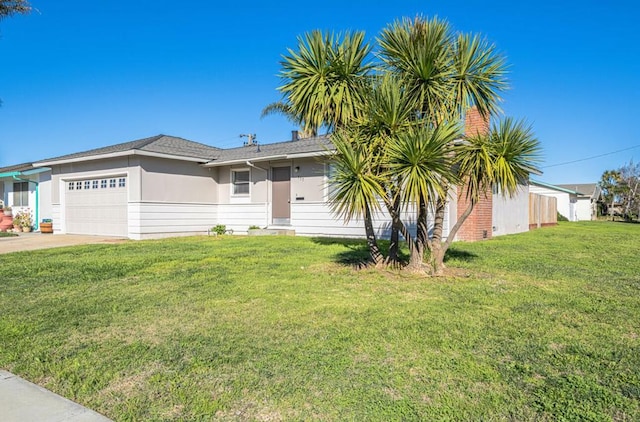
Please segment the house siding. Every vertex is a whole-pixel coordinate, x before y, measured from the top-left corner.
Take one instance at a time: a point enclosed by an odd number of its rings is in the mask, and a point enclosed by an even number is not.
[[[172,203],[164,201],[162,202],[145,202],[129,203],[128,213],[129,231],[129,238],[136,240],[193,235],[206,235],[209,229],[218,223],[218,206],[211,203],[191,203],[187,204],[176,202]]]
[[[520,185],[516,193],[512,198],[507,195],[493,194],[492,236],[497,236],[524,232],[528,231],[529,223],[529,190],[528,185]]]

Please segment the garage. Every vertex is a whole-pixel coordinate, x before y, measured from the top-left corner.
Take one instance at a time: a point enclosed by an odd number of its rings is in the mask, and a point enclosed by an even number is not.
[[[71,234],[102,235],[128,237],[128,203],[127,176],[121,175],[119,176],[99,177],[65,182],[65,232]]]

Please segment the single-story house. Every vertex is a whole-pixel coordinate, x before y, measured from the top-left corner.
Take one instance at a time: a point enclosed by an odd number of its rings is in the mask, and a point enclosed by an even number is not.
[[[591,220],[597,218],[597,204],[600,198],[601,192],[599,187],[595,184],[572,184],[554,185],[540,181],[530,180],[530,192],[557,198],[557,209],[559,213],[570,221]]]
[[[347,223],[332,214],[328,201],[328,181],[332,167],[327,159],[334,147],[326,137],[299,139],[295,136],[290,141],[261,145],[253,143],[236,148],[220,149],[174,136],[159,135],[152,137],[47,159],[0,170],[1,193],[5,203],[18,209],[29,208],[36,222],[48,217],[54,222],[54,233],[105,235],[142,239],[207,233],[208,229],[221,223],[238,233],[245,233],[250,226],[293,229],[297,235],[357,237],[364,236],[363,221],[353,220]],[[528,186],[524,185],[515,198],[504,198],[494,192],[481,201],[458,234],[459,240],[475,240],[528,230]],[[445,234],[467,206],[463,198],[458,200],[454,189],[445,217]],[[389,220],[383,212],[375,221],[377,232],[382,238],[390,234]]]
[[[36,222],[48,217],[53,220],[54,233],[105,235],[143,239],[206,233],[213,225],[222,224],[236,233],[246,233],[250,226],[289,229],[299,235],[316,236],[364,237],[363,221],[354,220],[346,222],[331,213],[329,201],[329,180],[332,168],[329,158],[335,148],[327,137],[299,139],[296,131],[289,141],[261,145],[251,142],[236,148],[221,149],[174,136],[161,135],[52,158],[11,168],[0,169],[1,194],[7,204],[31,209]],[[528,230],[528,185],[524,184],[515,197],[505,198],[493,191],[480,201],[457,235],[457,240],[476,240]],[[444,236],[466,208],[465,197],[453,189],[444,220]],[[467,114],[466,132],[488,129],[488,124],[475,114]],[[382,213],[375,216],[375,227],[381,238],[390,235],[389,218]]]
[[[566,189],[572,190],[576,192],[576,216],[578,221],[591,220],[596,220],[598,215],[598,210],[602,195],[601,187],[595,183],[591,183],[589,184],[559,184],[556,186]]]

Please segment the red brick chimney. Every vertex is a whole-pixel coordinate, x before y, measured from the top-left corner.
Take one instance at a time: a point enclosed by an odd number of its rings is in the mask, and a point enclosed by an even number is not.
[[[480,200],[475,204],[474,209],[456,235],[456,240],[473,241],[488,239],[492,238],[492,212],[493,208],[492,203],[492,193],[491,189],[478,199]],[[470,136],[481,135],[489,133],[489,121],[481,116],[476,107],[474,106],[466,113],[465,120],[465,135]],[[462,185],[458,188],[457,219],[461,216],[467,208],[469,203],[466,197],[466,190]]]

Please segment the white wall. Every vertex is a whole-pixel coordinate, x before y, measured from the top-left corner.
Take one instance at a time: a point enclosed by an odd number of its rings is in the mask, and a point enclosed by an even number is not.
[[[128,208],[129,238],[136,240],[193,235],[206,235],[209,229],[217,224],[217,205],[209,203],[179,203],[157,202],[130,202]]]
[[[580,197],[582,198],[577,198],[576,209],[577,221],[588,221],[592,219],[592,214],[591,199],[588,197]]]
[[[493,236],[524,232],[528,231],[529,219],[529,187],[526,185],[520,185],[516,194],[512,197],[507,196],[500,194],[493,194],[492,202],[493,206],[492,215]]]

